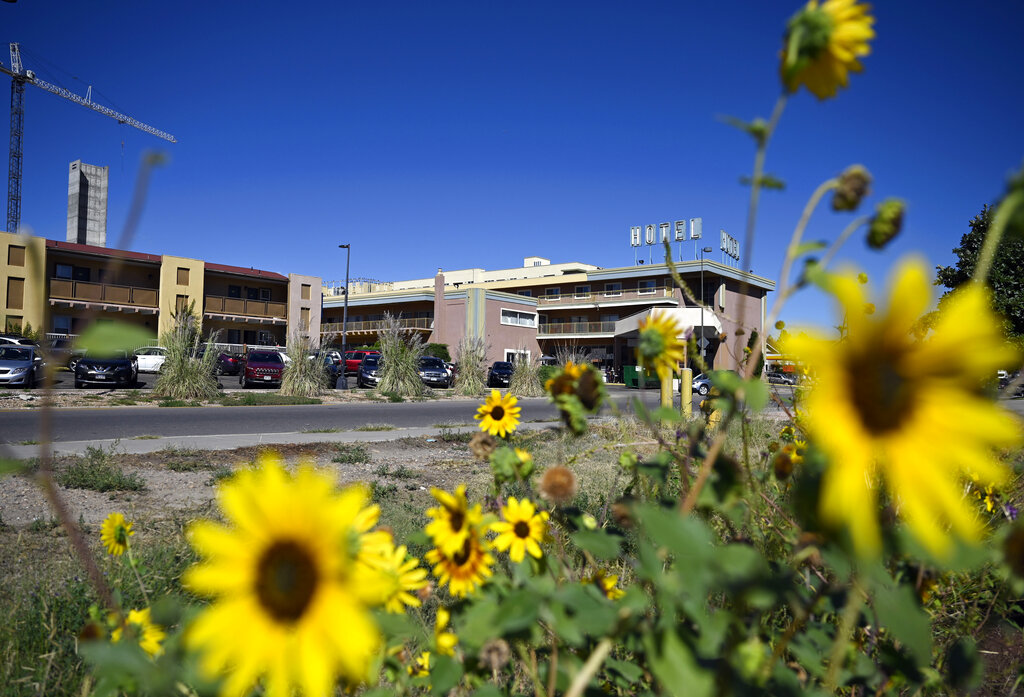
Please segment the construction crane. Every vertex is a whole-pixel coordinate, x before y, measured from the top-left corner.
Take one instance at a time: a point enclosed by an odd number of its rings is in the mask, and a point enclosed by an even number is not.
[[[90,88],[85,98],[36,77],[34,72],[23,68],[20,52],[19,44],[11,42],[10,47],[11,64],[9,69],[0,63],[0,71],[12,77],[11,91],[10,156],[9,162],[7,231],[15,234],[20,226],[24,123],[24,89],[26,84],[30,84],[105,115],[125,124],[170,142],[177,142],[174,136],[92,101]]]

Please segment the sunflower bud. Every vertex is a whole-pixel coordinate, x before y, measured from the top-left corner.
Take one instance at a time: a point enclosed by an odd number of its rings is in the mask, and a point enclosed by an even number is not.
[[[476,459],[484,461],[488,460],[497,447],[497,441],[492,435],[482,432],[478,432],[470,439],[469,448]]]
[[[853,165],[845,170],[838,178],[838,184],[833,194],[832,207],[834,211],[855,211],[859,206],[861,202],[870,192],[871,176],[867,170],[861,165]]]
[[[867,240],[870,247],[877,250],[883,248],[897,236],[902,228],[905,203],[899,199],[890,198],[879,204],[874,217],[870,223]]]
[[[509,661],[511,653],[508,643],[501,638],[489,640],[481,649],[480,656],[480,662],[487,667],[494,673],[500,671]]]

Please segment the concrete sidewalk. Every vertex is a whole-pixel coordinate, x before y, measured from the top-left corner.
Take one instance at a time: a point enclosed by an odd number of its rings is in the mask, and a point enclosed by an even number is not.
[[[209,450],[227,450],[258,445],[320,443],[381,442],[410,437],[439,437],[443,429],[433,427],[413,427],[379,431],[302,432],[176,436],[136,439],[103,439],[84,441],[56,442],[52,444],[53,455],[83,455],[88,447],[116,448],[118,452],[129,454],[147,454],[170,448]],[[16,459],[28,459],[38,457],[41,449],[39,444],[29,445],[10,445],[0,446],[0,457]],[[560,426],[560,421],[519,423],[518,430],[536,430]],[[479,431],[477,427],[464,426],[448,429],[456,433],[465,432],[474,433]]]

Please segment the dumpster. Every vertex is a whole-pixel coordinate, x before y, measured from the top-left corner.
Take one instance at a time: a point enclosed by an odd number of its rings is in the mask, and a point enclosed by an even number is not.
[[[657,374],[651,370],[641,371],[638,366],[627,365],[623,367],[623,380],[626,388],[639,388],[640,375],[644,375],[644,388],[658,388],[660,384]]]

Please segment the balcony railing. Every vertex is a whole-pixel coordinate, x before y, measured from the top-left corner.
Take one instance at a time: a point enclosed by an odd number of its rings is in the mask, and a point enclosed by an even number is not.
[[[346,323],[346,333],[378,333],[384,324],[382,320],[372,321],[351,321]],[[431,330],[433,326],[433,318],[397,319],[400,329],[412,329]],[[338,334],[342,333],[342,323],[326,323],[321,325],[321,333],[326,334],[331,333]]]
[[[615,321],[604,321],[602,322],[582,322],[548,323],[539,325],[538,332],[538,336],[565,334],[612,334],[615,330]]]
[[[286,303],[225,297],[221,296],[205,295],[205,312],[210,313],[243,316],[286,318]]]
[[[588,293],[577,293],[571,290],[560,294],[549,294],[537,296],[538,305],[547,306],[554,305],[591,304],[606,301],[614,301],[618,302],[632,300],[642,301],[654,299],[669,298],[673,296],[675,288],[671,286],[663,286],[659,287],[623,289],[617,290],[593,290]]]
[[[158,303],[158,291],[155,289],[77,281],[62,279],[50,279],[50,298],[75,300],[87,302],[157,307]]]

